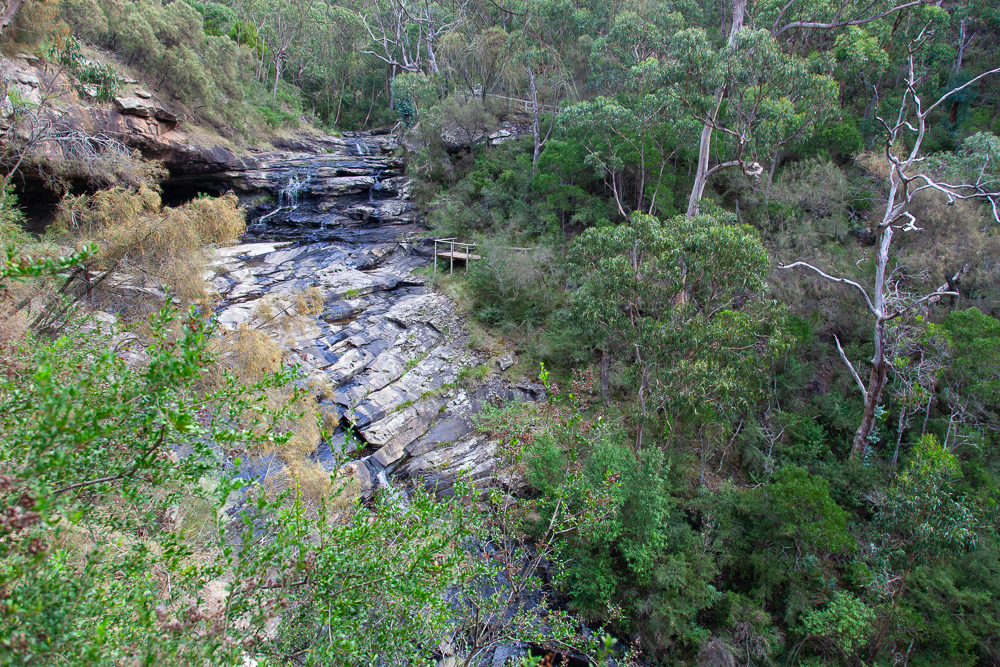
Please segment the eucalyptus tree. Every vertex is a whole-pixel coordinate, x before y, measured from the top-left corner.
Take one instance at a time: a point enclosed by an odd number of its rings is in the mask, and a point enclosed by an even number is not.
[[[602,96],[593,101],[576,104],[563,111],[558,118],[568,135],[579,142],[587,152],[585,160],[604,180],[611,192],[620,215],[626,218],[631,211],[655,213],[664,181],[664,171],[677,149],[677,135],[669,98],[650,92],[640,96],[623,96],[621,101],[617,98]],[[632,172],[631,189],[627,181],[630,170]]]
[[[762,161],[774,160],[775,153],[791,141],[808,134],[813,125],[833,110],[837,87],[829,76],[813,70],[807,59],[795,55],[796,47],[807,40],[808,31],[826,31],[867,24],[915,7],[932,4],[933,0],[883,1],[845,0],[826,4],[800,0],[751,4],[745,0],[728,0],[729,29],[724,45],[716,45],[706,31],[693,29],[679,35],[670,81],[675,94],[702,124],[699,151],[687,212],[689,218],[697,214],[708,178],[724,169],[739,167],[750,176],[759,176],[765,170]],[[727,136],[721,159],[712,164],[713,135],[717,130]]]
[[[673,39],[672,59],[663,67],[669,95],[703,126],[699,142],[699,155],[687,209],[688,217],[696,215],[709,177],[721,171],[738,167],[748,176],[759,177],[781,149],[793,141],[807,137],[818,122],[833,114],[838,98],[838,86],[829,74],[803,58],[786,53],[768,31],[740,28],[731,33],[725,47],[720,50],[714,48],[705,29],[690,29],[679,32]],[[712,164],[712,137],[717,132],[723,136],[714,151],[721,159]]]
[[[928,434],[922,437],[914,448],[912,458],[891,487],[872,496],[878,511],[875,520],[875,563],[879,570],[875,578],[876,585],[891,603],[885,606],[873,640],[869,644],[868,658],[872,663],[885,646],[887,633],[894,622],[913,623],[898,606],[907,592],[907,582],[914,569],[975,549],[983,541],[981,512],[974,500],[960,493],[961,465],[956,457],[933,436]]]
[[[592,52],[594,80],[616,95],[599,96],[594,100],[573,105],[561,113],[560,122],[570,136],[583,145],[587,152],[586,161],[604,181],[611,192],[620,215],[625,218],[632,211],[655,213],[663,188],[669,211],[673,169],[664,176],[667,166],[676,155],[687,119],[677,113],[677,106],[669,96],[663,94],[655,65],[668,54],[670,37],[683,23],[682,17],[659,5],[632,8],[619,13],[613,21],[607,35],[596,40]]]
[[[542,150],[554,127],[554,116],[544,137],[541,133],[541,115],[546,103],[545,92],[549,93],[549,104],[556,103],[572,85],[570,72],[558,47],[566,36],[566,5],[545,1],[527,5],[523,14],[519,16],[520,28],[512,34],[513,66],[521,73],[531,107],[533,144],[533,174],[537,172],[537,165]]]
[[[758,236],[749,226],[733,224],[731,217],[700,215],[690,220],[681,215],[666,221],[635,212],[625,225],[588,229],[578,240],[572,257],[582,286],[575,295],[576,316],[591,331],[606,354],[616,354],[634,370],[639,411],[636,447],[641,449],[644,427],[658,416],[675,425],[678,416],[706,420],[722,419],[754,402],[763,388],[764,369],[772,354],[784,344],[782,308],[764,295],[768,258]]]
[[[956,153],[927,155],[923,146],[934,115],[950,99],[989,76],[1000,73],[1000,67],[988,70],[939,96],[927,95],[937,81],[930,79],[932,59],[918,60],[921,49],[933,35],[933,22],[927,21],[909,41],[907,68],[902,76],[903,94],[898,106],[894,105],[885,116],[876,115],[883,129],[882,164],[885,201],[880,218],[872,225],[872,236],[875,248],[873,284],[868,288],[853,280],[828,274],[814,265],[799,261],[783,268],[803,267],[829,281],[849,286],[860,296],[873,322],[873,355],[867,384],[841,349],[841,356],[863,396],[864,407],[861,421],[855,433],[851,458],[863,455],[869,446],[883,389],[888,381],[891,363],[885,326],[909,312],[918,305],[948,295],[958,296],[947,283],[931,293],[899,299],[893,298],[895,288],[888,279],[893,264],[892,243],[895,232],[918,233],[928,221],[918,220],[910,210],[918,197],[937,196],[949,202],[968,200],[983,202],[993,220],[1000,222],[1000,139],[990,134],[978,134],[966,139]],[[939,25],[948,19],[938,9]]]
[[[368,43],[367,35],[359,16],[348,8],[334,4],[321,3],[315,8],[316,20],[307,24],[306,30],[290,52],[289,63],[297,85],[309,96],[334,126],[339,123],[345,96],[353,80],[366,70],[366,57],[360,52]]]
[[[363,3],[359,13],[370,41],[364,53],[372,55],[392,68],[393,77],[397,70],[412,72],[428,71],[437,74],[440,70],[435,50],[438,44],[447,34],[463,25],[466,19],[465,8],[471,0],[376,0],[370,3]]]

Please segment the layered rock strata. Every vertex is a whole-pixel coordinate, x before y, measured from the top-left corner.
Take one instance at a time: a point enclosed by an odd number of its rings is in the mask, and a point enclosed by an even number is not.
[[[318,442],[313,457],[330,470],[355,476],[364,495],[388,481],[387,475],[401,473],[447,494],[459,476],[467,475],[483,484],[494,477],[495,444],[473,432],[472,415],[487,395],[471,395],[458,384],[464,371],[484,361],[468,349],[468,336],[455,304],[446,296],[427,290],[414,270],[429,261],[409,243],[350,244],[318,242],[298,245],[283,243],[253,243],[217,250],[212,281],[223,302],[216,315],[222,326],[256,325],[261,299],[268,299],[268,313],[290,312],[305,290],[319,290],[323,297],[322,312],[299,317],[283,342],[287,349],[286,362],[300,366],[304,387],[332,387],[324,393],[320,407],[342,425],[328,442]]]

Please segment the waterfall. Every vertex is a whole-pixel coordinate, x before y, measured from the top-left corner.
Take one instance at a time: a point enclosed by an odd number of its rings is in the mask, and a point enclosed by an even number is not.
[[[381,469],[376,476],[376,486],[383,489],[382,501],[388,504],[394,505],[398,507],[407,507],[410,503],[406,492],[394,486],[387,476],[385,469]]]
[[[299,203],[299,196],[308,184],[309,180],[308,174],[304,179],[300,179],[298,173],[291,173],[285,185],[279,192],[279,207],[298,207]]]
[[[355,143],[355,147],[357,151],[359,156],[367,156],[368,154],[367,145],[360,141]]]
[[[368,191],[368,199],[369,203],[374,203],[374,192],[376,188],[379,184],[382,177],[382,169],[374,169],[372,175],[374,179],[374,182],[372,186]]]
[[[254,221],[253,225],[259,228],[264,221],[282,211],[287,209],[289,212],[296,209],[300,205],[299,198],[300,193],[305,189],[309,182],[308,174],[304,179],[300,179],[297,173],[291,173],[288,177],[286,184],[278,191],[278,206],[270,212],[258,218]]]

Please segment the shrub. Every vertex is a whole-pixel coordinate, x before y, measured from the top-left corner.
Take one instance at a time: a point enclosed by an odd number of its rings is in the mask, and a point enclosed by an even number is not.
[[[70,0],[63,6],[63,17],[79,36],[120,55],[128,66],[138,68],[159,89],[178,98],[212,120],[241,120],[246,114],[239,109],[245,85],[253,85],[243,77],[240,66],[241,47],[226,35],[227,23],[234,18],[231,9],[213,2],[174,2],[161,4],[147,0]]]
[[[231,194],[218,198],[199,198],[177,208],[161,207],[159,194],[144,185],[136,191],[116,187],[90,195],[68,196],[61,202],[51,234],[55,238],[66,238],[77,242],[84,240],[96,243],[101,248],[88,269],[106,273],[101,283],[107,296],[124,307],[129,306],[128,299],[120,302],[111,288],[128,289],[120,281],[125,275],[141,281],[130,291],[134,297],[148,289],[143,284],[146,280],[187,302],[205,298],[203,249],[206,244],[233,243],[245,229],[245,218],[236,196]],[[118,285],[111,277],[117,274]]]
[[[875,614],[866,604],[849,593],[838,590],[827,605],[820,609],[811,610],[805,614],[802,621],[804,629],[812,638],[831,641],[843,655],[852,656],[865,644],[872,631]]]
[[[131,369],[101,333],[79,333],[20,353],[26,374],[0,374],[0,467],[0,661],[4,664],[165,664],[234,665],[251,659],[280,661],[290,653],[310,652],[322,664],[366,664],[371,659],[391,665],[425,661],[455,618],[445,587],[463,581],[459,544],[466,540],[458,503],[444,504],[417,490],[404,505],[377,503],[377,522],[364,510],[333,516],[326,502],[311,510],[295,492],[269,496],[223,474],[224,461],[248,449],[280,445],[289,437],[278,426],[287,409],[266,409],[262,392],[285,385],[288,374],[269,375],[249,388],[230,378],[211,393],[198,392],[199,379],[212,364],[209,323],[191,313],[182,322],[167,308],[152,320],[153,341],[145,368]],[[236,425],[248,410],[257,415],[249,429]]]

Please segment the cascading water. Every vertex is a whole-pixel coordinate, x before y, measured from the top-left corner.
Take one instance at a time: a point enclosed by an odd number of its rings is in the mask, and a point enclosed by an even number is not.
[[[256,219],[253,224],[253,228],[260,229],[265,221],[280,212],[285,211],[291,212],[298,208],[300,204],[299,198],[301,193],[307,186],[309,182],[308,174],[304,179],[300,179],[298,173],[294,172],[289,175],[285,185],[278,191],[278,206],[272,211]]]
[[[389,239],[395,235],[394,226],[402,222],[416,222],[415,210],[406,200],[409,196],[398,191],[402,175],[402,164],[384,145],[395,147],[387,138],[356,136],[344,141],[330,138],[329,144],[338,143],[336,152],[324,146],[323,150],[269,153],[259,156],[260,168],[247,171],[238,189],[249,192],[248,203],[251,208],[250,235],[260,240],[308,241],[340,239]],[[264,193],[270,194],[270,200],[261,199]]]
[[[309,183],[309,175],[307,174],[304,179],[300,179],[298,173],[293,172],[289,176],[285,185],[279,192],[279,207],[286,207],[297,208],[299,205],[299,196]]]

